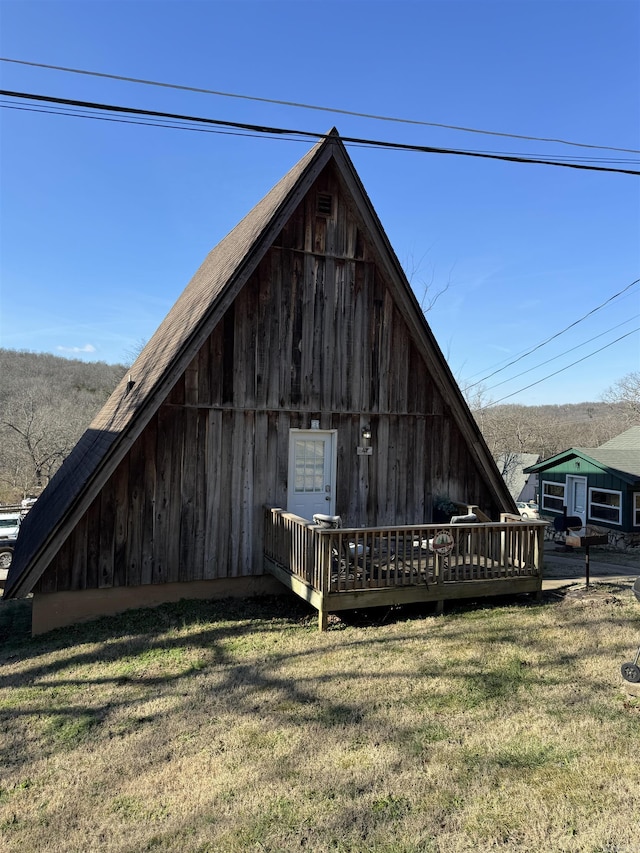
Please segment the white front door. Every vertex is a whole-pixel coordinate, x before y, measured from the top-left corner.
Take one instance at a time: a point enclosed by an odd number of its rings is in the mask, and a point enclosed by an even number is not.
[[[335,515],[336,437],[336,431],[290,429],[288,477],[288,497],[287,510],[305,519],[312,520],[314,513]]]
[[[587,478],[568,475],[566,479],[566,490],[567,512],[567,516],[576,516],[581,518],[583,528],[586,523],[586,509],[587,487]]]

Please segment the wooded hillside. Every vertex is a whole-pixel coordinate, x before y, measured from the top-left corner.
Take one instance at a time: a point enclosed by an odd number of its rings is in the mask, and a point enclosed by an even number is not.
[[[531,406],[517,405],[503,405],[472,410],[490,450],[495,457],[507,453],[534,453],[543,458],[547,458],[570,447],[596,447],[627,429],[634,421],[621,403],[587,402],[574,404]]]
[[[26,496],[39,494],[99,410],[128,368],[123,365],[109,365],[103,362],[89,363],[46,354],[0,349],[0,503],[16,503]],[[535,453],[545,458],[572,446],[595,447],[626,429],[632,423],[639,422],[637,416],[620,402],[588,402],[577,404],[539,406],[505,405],[482,408],[471,401],[472,410],[494,457],[507,453]]]
[[[89,363],[46,354],[0,349],[0,503],[16,503],[26,496],[39,494],[106,400],[126,370],[125,365],[109,365],[103,362]]]

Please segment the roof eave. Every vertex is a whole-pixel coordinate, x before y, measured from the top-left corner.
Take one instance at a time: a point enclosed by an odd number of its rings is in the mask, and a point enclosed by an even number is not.
[[[152,418],[216,323],[230,305],[269,247],[277,234],[332,155],[337,138],[332,132],[301,159],[309,159],[297,179],[274,211],[272,215],[206,313],[183,343],[177,356],[172,359],[169,370],[147,389],[145,399],[130,421],[115,438],[107,454],[86,482],[77,498],[41,544],[19,577],[6,585],[3,595],[4,599],[25,597],[30,593],[70,534],[128,450]],[[135,376],[136,367],[143,355],[144,350],[128,372]],[[126,382],[125,377],[114,391],[114,396]],[[145,348],[153,350],[153,336]],[[270,192],[280,185],[285,176]],[[135,421],[135,430],[130,428]]]
[[[524,473],[542,473],[554,467],[562,462],[572,459],[579,459],[588,463],[598,468],[602,471],[611,474],[632,485],[636,483],[640,482],[640,478],[635,474],[615,468],[592,457],[582,450],[575,448],[571,448],[548,459],[523,469]],[[583,472],[576,472],[577,475],[582,475]]]
[[[342,143],[338,149],[344,178],[350,178],[351,197],[363,199],[364,209],[360,208],[359,212],[364,219],[370,233],[379,237],[377,247],[380,261],[386,267],[389,278],[400,285],[395,294],[403,308],[403,315],[416,340],[422,343],[421,350],[433,378],[445,398],[450,400],[458,424],[466,439],[477,464],[483,473],[497,503],[506,511],[517,512],[516,504],[505,483],[490,452],[479,427],[471,412],[431,329],[365,189]]]
[[[334,158],[374,242],[381,263],[386,269],[389,280],[397,285],[395,294],[406,320],[440,390],[449,399],[455,418],[497,503],[505,509],[515,511],[515,504],[428,324],[376,213],[337,132],[332,131],[297,163],[252,211],[261,204],[300,167],[300,172],[264,224],[205,312],[172,354],[167,367],[147,388],[135,387],[128,414],[123,413],[119,429],[105,454],[40,544],[19,576],[11,580],[4,592],[4,598],[22,597],[30,593],[84,513],[156,412],[207,337],[229,307],[272,243],[278,233],[330,159]],[[153,351],[154,336],[130,369],[135,377],[136,366]],[[123,391],[127,379],[123,379],[110,400]],[[133,406],[138,393],[144,395],[138,407]]]

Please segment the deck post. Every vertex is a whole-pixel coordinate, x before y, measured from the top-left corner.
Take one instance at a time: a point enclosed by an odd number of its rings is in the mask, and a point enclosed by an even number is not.
[[[319,631],[322,632],[326,631],[328,626],[328,614],[323,605],[318,611],[318,623]]]
[[[434,569],[436,576],[436,584],[441,595],[443,591],[442,588],[444,584],[444,565],[445,557],[437,551],[434,554]],[[443,615],[444,611],[444,598],[442,597],[436,601],[436,615]]]

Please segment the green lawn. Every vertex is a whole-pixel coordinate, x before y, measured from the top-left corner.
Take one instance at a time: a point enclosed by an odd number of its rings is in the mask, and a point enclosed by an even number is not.
[[[596,586],[588,596],[549,597],[539,606],[527,599],[469,604],[438,617],[426,609],[380,611],[332,621],[325,635],[317,631],[315,613],[291,598],[269,598],[258,602],[184,603],[107,619],[33,639],[26,636],[28,602],[0,603],[0,849],[19,853],[177,851],[198,853],[260,851],[447,851],[589,851],[593,853],[640,853],[640,700],[629,695],[619,669],[640,644],[640,608],[628,588]]]

